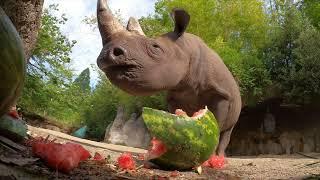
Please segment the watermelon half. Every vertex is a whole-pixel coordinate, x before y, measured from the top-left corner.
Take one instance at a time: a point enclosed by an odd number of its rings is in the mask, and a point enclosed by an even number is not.
[[[183,114],[181,115],[172,114],[167,112],[146,107],[144,106],[142,116],[151,136],[162,142],[166,148],[166,152],[160,156],[150,161],[166,169],[170,169],[183,170],[192,168],[200,165],[209,158],[216,148],[219,140],[219,129],[218,124],[212,112],[210,112],[207,108],[196,113],[195,113],[193,117],[189,117]]]
[[[9,107],[16,103],[17,99],[21,93],[25,77],[26,70],[25,67],[25,59],[23,47],[22,42],[20,38],[18,33],[10,20],[0,6],[0,116],[7,112],[9,109]]]

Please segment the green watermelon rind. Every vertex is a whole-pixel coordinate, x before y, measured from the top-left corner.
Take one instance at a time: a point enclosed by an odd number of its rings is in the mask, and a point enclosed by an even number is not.
[[[194,118],[183,116],[178,116],[167,112],[146,107],[144,107],[142,116],[152,138],[155,137],[163,142],[167,148],[167,152],[160,157],[151,161],[167,169],[180,169],[180,170],[192,168],[198,166],[208,159],[215,149],[219,140],[219,129],[217,121],[212,112],[208,110],[206,112],[202,117]]]
[[[14,26],[3,10],[2,10],[0,6],[0,85],[1,83],[0,90],[0,116],[7,112],[10,106],[14,104],[21,93],[23,86],[25,78],[26,70],[26,66],[25,57],[23,49],[23,45],[20,37]]]
[[[17,120],[7,115],[2,115],[4,116],[0,117],[0,130],[6,130],[15,135],[21,138],[23,138],[27,136],[27,127],[25,123],[22,122],[24,121],[18,120]]]

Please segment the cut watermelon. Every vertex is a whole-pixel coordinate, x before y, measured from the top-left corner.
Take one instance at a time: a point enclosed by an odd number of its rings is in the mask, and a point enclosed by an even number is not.
[[[22,42],[18,33],[10,20],[0,6],[0,85],[0,116],[6,113],[13,104],[16,103],[17,99],[20,95],[23,86],[26,70],[25,68],[26,66]]]
[[[216,169],[220,169],[224,168],[225,164],[225,160],[226,161],[224,156],[220,156],[212,155],[209,159],[202,164],[202,166],[208,167]]]
[[[133,158],[131,153],[124,153],[120,155],[117,160],[119,168],[126,170],[132,170],[136,168],[135,162]]]
[[[176,109],[175,112],[176,115],[181,116],[187,116],[187,113],[181,109]]]
[[[151,141],[151,146],[149,150],[148,151],[148,152],[143,159],[145,160],[149,160],[157,158],[163,155],[163,154],[167,152],[167,149],[164,143],[163,143],[159,140],[154,137]]]
[[[152,137],[154,137],[165,146],[166,152],[162,155],[151,160],[154,163],[166,169],[174,169],[178,170],[189,169],[200,165],[207,160],[214,151],[218,143],[219,137],[219,131],[218,124],[212,112],[207,109],[201,110],[196,113],[194,117],[185,116],[179,109],[179,115],[171,114],[167,112],[145,107],[143,110],[143,119]]]

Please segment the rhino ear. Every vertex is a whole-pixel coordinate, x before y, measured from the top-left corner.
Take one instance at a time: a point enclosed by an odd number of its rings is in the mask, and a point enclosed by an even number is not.
[[[131,32],[135,32],[143,36],[145,36],[145,34],[142,29],[138,21],[139,20],[134,19],[136,18],[130,17],[127,25],[127,30]]]
[[[178,36],[179,37],[185,32],[190,20],[190,16],[184,9],[178,8],[174,8],[170,14],[175,24],[175,28],[174,31]]]

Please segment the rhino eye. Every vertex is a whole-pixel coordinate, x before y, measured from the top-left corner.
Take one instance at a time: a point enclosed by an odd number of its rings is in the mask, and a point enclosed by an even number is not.
[[[155,48],[159,48],[161,47],[157,44],[156,44],[151,45]]]
[[[155,58],[159,56],[163,53],[164,53],[163,49],[160,47],[161,46],[157,44],[159,43],[153,42],[149,44],[148,52],[150,56],[154,57]]]
[[[159,53],[163,52],[162,48],[156,43],[152,44],[152,47],[151,48],[154,53]]]

